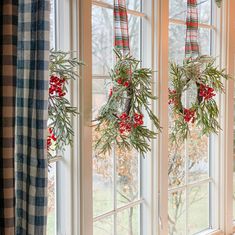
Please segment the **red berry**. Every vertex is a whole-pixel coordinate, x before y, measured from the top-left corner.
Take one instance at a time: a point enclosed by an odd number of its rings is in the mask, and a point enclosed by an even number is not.
[[[51,137],[53,141],[56,141],[57,139],[53,133],[51,136]]]
[[[117,82],[118,84],[122,84],[122,79],[118,79]]]
[[[109,97],[111,97],[113,93],[113,92],[112,88],[111,90],[110,88]]]

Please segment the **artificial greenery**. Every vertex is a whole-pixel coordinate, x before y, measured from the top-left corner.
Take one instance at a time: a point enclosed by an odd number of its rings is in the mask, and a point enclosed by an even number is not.
[[[222,0],[215,0],[217,6],[220,8],[222,3]]]
[[[83,63],[78,61],[77,58],[72,57],[71,52],[66,52],[51,50],[50,53],[49,74],[50,76],[49,91],[48,120],[48,135],[47,142],[48,156],[49,160],[54,159],[59,152],[63,151],[66,145],[72,145],[73,136],[74,134],[71,122],[72,116],[78,115],[77,108],[72,106],[67,96],[69,83],[72,80],[78,78],[77,70],[79,66],[83,65]]]
[[[228,79],[228,75],[222,70],[215,66],[215,59],[208,56],[199,56],[197,59],[191,58],[187,59],[183,62],[183,66],[173,63],[170,64],[170,75],[169,104],[171,105],[174,121],[171,136],[171,142],[176,143],[184,141],[189,135],[191,126],[195,126],[200,129],[202,135],[207,135],[211,133],[217,133],[220,128],[219,121],[218,123],[219,110],[216,102],[214,98],[216,94],[224,92],[224,89],[222,79]],[[189,105],[189,101],[188,96],[193,94],[196,96],[195,101]],[[221,8],[222,0],[215,0],[215,4]],[[182,100],[183,98],[186,104],[184,106]],[[191,89],[194,85],[194,91]]]
[[[126,151],[133,148],[142,154],[150,151],[150,140],[156,137],[157,132],[151,130],[145,125],[144,120],[150,120],[159,132],[160,130],[159,120],[151,110],[151,100],[155,100],[157,98],[152,95],[151,87],[152,77],[152,70],[147,68],[140,68],[140,61],[134,58],[129,54],[123,56],[120,51],[115,49],[114,51],[117,58],[117,61],[110,73],[110,77],[112,82],[113,87],[110,91],[109,97],[105,105],[102,106],[97,117],[95,131],[99,134],[95,142],[95,149],[99,154],[111,151],[113,144],[122,151]]]
[[[190,130],[190,125],[195,126],[200,129],[202,135],[208,135],[212,133],[217,133],[220,128],[219,121],[218,123],[219,110],[216,102],[214,98],[216,94],[224,92],[223,79],[227,80],[229,78],[224,69],[221,70],[215,66],[215,59],[207,56],[201,56],[197,58],[185,60],[182,66],[175,63],[170,63],[170,83],[171,81],[169,92],[169,104],[173,112],[174,120],[173,129],[171,135],[171,141],[177,143],[184,141],[189,136]],[[184,107],[182,100],[184,92],[187,98],[187,91],[191,93],[193,92],[188,90],[194,84],[196,95],[195,102],[192,102],[189,108]]]

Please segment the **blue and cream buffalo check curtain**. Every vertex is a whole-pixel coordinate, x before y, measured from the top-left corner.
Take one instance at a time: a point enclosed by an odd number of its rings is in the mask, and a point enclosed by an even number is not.
[[[47,196],[47,173],[46,134],[48,87],[49,32],[49,0],[2,0],[0,6],[0,77],[1,87],[0,106],[1,114],[0,143],[1,147],[0,164],[0,235],[42,235],[46,234]]]

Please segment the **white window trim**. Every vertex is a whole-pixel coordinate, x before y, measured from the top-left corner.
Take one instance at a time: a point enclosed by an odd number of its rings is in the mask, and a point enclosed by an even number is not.
[[[169,10],[169,1],[163,0],[158,0],[157,3],[157,22],[156,26],[157,37],[155,49],[157,51],[156,58],[156,63],[158,74],[158,88],[159,106],[158,111],[161,125],[163,129],[159,136],[158,147],[157,154],[158,152],[158,194],[159,198],[158,209],[159,213],[158,220],[158,235],[168,235],[168,60],[168,42]]]
[[[226,92],[226,96],[223,96],[221,102],[221,113],[225,115],[221,117],[223,123],[222,130],[223,128],[221,139],[222,145],[220,154],[223,159],[221,166],[221,185],[220,189],[221,195],[220,194],[221,202],[220,219],[221,227],[220,227],[224,234],[232,234],[233,230],[233,188],[233,140],[234,112],[233,114],[234,106],[233,108],[234,102],[233,103],[234,95],[234,80],[229,80],[225,85]],[[222,46],[221,51],[221,63],[222,67],[226,67],[228,73],[234,77],[234,59],[235,51],[234,44],[235,38],[234,21],[235,19],[233,11],[235,7],[235,3],[233,0],[223,1],[223,4],[221,14],[221,22],[222,22],[220,35],[221,34],[223,48]]]

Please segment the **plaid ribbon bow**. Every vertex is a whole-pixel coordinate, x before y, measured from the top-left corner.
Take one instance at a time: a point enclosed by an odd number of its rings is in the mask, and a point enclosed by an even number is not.
[[[186,33],[185,52],[185,58],[191,58],[199,56],[199,52],[198,35],[198,15],[197,0],[187,0],[187,9],[186,28],[187,26]]]
[[[123,54],[129,53],[130,49],[129,45],[129,41],[128,22],[128,17],[127,13],[126,0],[114,0],[114,43],[115,47],[116,47],[123,51]]]

